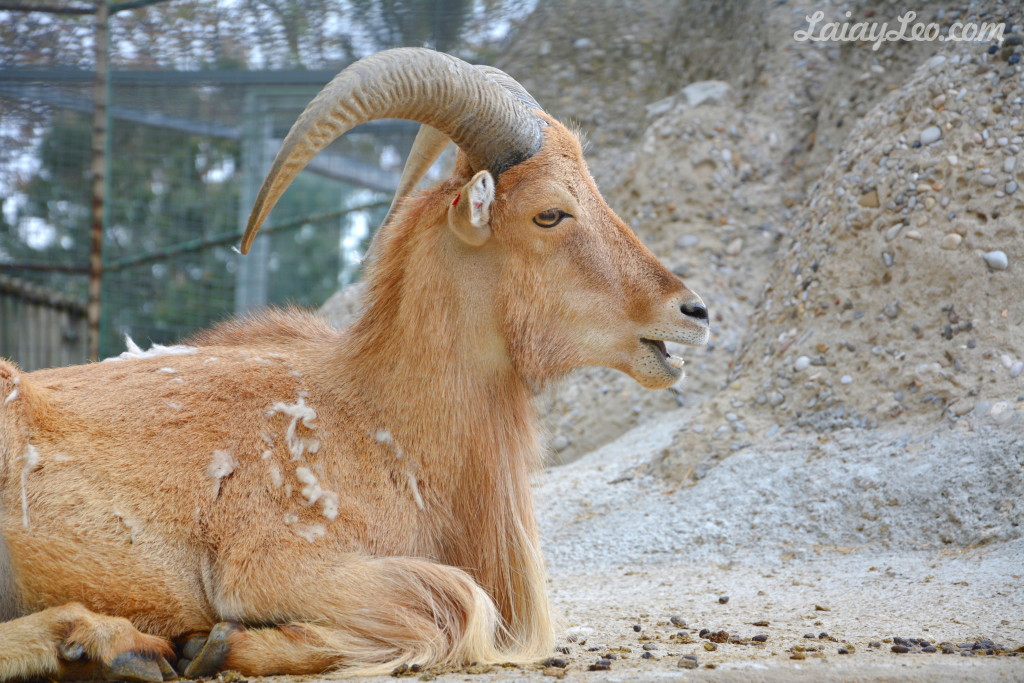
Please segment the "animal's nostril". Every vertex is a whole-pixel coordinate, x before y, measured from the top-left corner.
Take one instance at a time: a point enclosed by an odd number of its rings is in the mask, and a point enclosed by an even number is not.
[[[680,309],[683,314],[689,317],[706,321],[708,320],[708,312],[706,306],[701,303],[683,303]]]

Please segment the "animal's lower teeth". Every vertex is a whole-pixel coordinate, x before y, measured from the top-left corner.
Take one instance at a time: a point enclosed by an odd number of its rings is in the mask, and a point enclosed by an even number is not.
[[[686,363],[682,358],[675,356],[669,356],[666,360],[667,363],[674,368],[679,369]]]

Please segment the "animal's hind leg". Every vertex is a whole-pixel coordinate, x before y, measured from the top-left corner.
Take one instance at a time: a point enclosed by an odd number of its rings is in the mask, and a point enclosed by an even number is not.
[[[68,603],[0,624],[0,681],[46,677],[73,679],[104,678],[111,680],[147,681],[159,682],[174,674],[164,657],[174,656],[170,644],[164,639],[140,633],[127,619],[96,614],[77,603]]]
[[[318,566],[303,580],[290,585],[288,590],[275,591],[275,603],[262,606],[268,613],[287,614],[294,620],[278,627],[246,629],[234,624],[219,624],[208,643],[185,672],[187,678],[212,674],[219,669],[235,669],[246,675],[307,674],[337,668],[350,675],[387,674],[400,665],[429,666],[492,662],[503,659],[496,645],[498,635],[498,614],[489,596],[462,570],[415,558],[374,558],[351,556],[336,566]],[[246,620],[267,622],[266,614],[247,614]]]

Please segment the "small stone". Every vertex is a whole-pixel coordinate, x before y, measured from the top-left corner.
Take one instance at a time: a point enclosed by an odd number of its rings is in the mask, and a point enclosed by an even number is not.
[[[894,319],[898,317],[900,310],[900,305],[898,301],[893,301],[886,305],[883,310],[883,314],[890,319]]]
[[[992,187],[998,184],[998,179],[994,176],[990,174],[983,174],[978,178],[978,182],[983,185],[988,187]]]
[[[843,655],[847,655],[851,653],[850,652],[847,648],[839,648],[837,652],[837,654]]]
[[[941,129],[937,126],[931,126],[920,132],[920,141],[922,145],[929,145],[939,140],[942,135]]]
[[[1018,361],[1013,364],[1009,370],[1010,377],[1015,378],[1019,377],[1024,371],[1024,362]]]
[[[641,632],[642,628],[643,627],[639,624],[633,624],[632,628],[634,632]]]
[[[878,195],[876,190],[872,190],[860,197],[859,204],[862,206],[868,208],[876,208],[880,207]]]
[[[730,256],[735,256],[741,253],[744,243],[742,237],[737,237],[729,242],[725,250],[726,254]]]
[[[1010,195],[1014,194],[1018,188],[1018,183],[1011,180],[1005,184],[1004,189],[1005,194]]]
[[[557,657],[553,657],[543,661],[541,666],[547,667],[566,668],[567,662],[565,659]]]
[[[560,452],[565,450],[570,444],[570,440],[566,436],[562,435],[557,435],[551,442],[551,448],[556,452]]]
[[[853,382],[853,380],[852,376],[848,375],[843,375],[840,380],[841,384],[849,384]]]
[[[758,634],[754,636],[750,639],[754,642],[760,642],[762,643],[768,641],[768,636],[765,634]]]
[[[785,396],[781,392],[775,391],[769,395],[769,402],[772,407],[777,407],[781,405],[785,400]]]
[[[678,627],[682,628],[686,628],[687,626],[686,622],[679,615],[675,615],[669,618],[670,623]]]
[[[891,241],[897,237],[904,226],[903,222],[892,226],[886,230],[885,237],[886,241]]]
[[[652,652],[648,651],[646,651],[642,653],[641,657],[644,659],[651,659],[655,658],[655,656]]]
[[[809,357],[805,356],[799,356],[793,365],[794,370],[799,372],[807,369],[810,365],[810,361]]]
[[[697,669],[699,666],[696,656],[685,656],[681,657],[679,661],[677,666],[680,668],[689,669]]]
[[[723,596],[719,596],[718,600],[719,604],[724,604],[728,603],[730,598],[726,595],[721,595]]]
[[[1008,259],[1005,253],[1000,250],[996,250],[985,253],[983,257],[987,265],[994,270],[1006,270],[1008,267]]]
[[[890,650],[895,653],[908,653],[910,650],[910,648],[904,645],[893,645]]]
[[[676,247],[685,249],[695,247],[699,242],[699,238],[694,235],[683,235],[676,240]]]
[[[940,247],[945,250],[954,250],[962,243],[962,236],[956,233],[949,233],[944,235],[940,243]]]
[[[1004,159],[1002,167],[1005,173],[1013,173],[1016,163],[1016,157],[1010,156]]]
[[[893,255],[889,252],[882,252],[882,258],[883,262],[886,267],[892,267],[894,263],[894,259]]]
[[[650,643],[645,643],[642,647],[643,650],[648,651],[656,650],[658,649],[656,644]]]
[[[611,669],[611,660],[602,658],[597,660],[596,662],[588,667],[588,670],[593,671],[605,671]]]

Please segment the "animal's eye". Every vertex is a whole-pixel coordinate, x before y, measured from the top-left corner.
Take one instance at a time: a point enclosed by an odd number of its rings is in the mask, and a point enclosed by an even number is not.
[[[558,209],[548,209],[538,214],[533,218],[533,222],[537,225],[544,228],[550,228],[555,226],[565,218],[571,216],[565,212]]]

